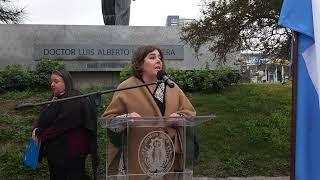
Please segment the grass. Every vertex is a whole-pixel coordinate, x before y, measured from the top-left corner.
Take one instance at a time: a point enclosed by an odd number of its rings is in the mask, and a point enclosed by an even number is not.
[[[225,177],[232,176],[278,176],[289,175],[289,147],[291,88],[289,85],[272,84],[241,84],[232,86],[226,89],[222,93],[212,94],[201,94],[197,93],[187,94],[195,107],[197,111],[198,115],[204,115],[215,114],[217,118],[199,126],[196,129],[200,145],[200,154],[199,159],[195,162],[194,171],[195,176]],[[25,111],[14,111],[15,105],[25,102],[34,102],[46,100],[49,95],[49,91],[41,93],[37,92],[24,91],[26,92],[11,92],[0,95],[0,101],[1,105],[0,114],[0,178],[25,179],[48,179],[48,171],[46,161],[42,161],[37,171],[28,170],[22,163],[23,155],[26,145],[31,134],[31,128],[37,117],[38,109],[36,108]],[[102,176],[105,172],[105,157],[106,137],[104,129],[98,127],[98,143],[101,162],[98,173]],[[100,114],[102,113],[111,99],[111,95],[107,94],[102,97],[103,101],[100,110]]]
[[[223,93],[212,95],[192,94],[193,103],[200,115],[215,113],[218,117],[213,121],[196,128],[199,137],[201,153],[200,158],[195,167],[195,174],[201,176],[225,177],[230,176],[276,176],[289,175],[289,147],[290,143],[289,138],[290,128],[290,105],[291,99],[290,86],[286,85],[268,84],[254,85],[256,84],[243,84],[227,88]]]

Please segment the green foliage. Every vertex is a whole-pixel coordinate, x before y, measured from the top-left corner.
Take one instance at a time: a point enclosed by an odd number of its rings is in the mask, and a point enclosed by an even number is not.
[[[41,59],[43,60],[38,61],[36,65],[34,79],[34,83],[37,84],[38,87],[36,88],[43,89],[47,89],[49,86],[50,85],[49,80],[49,75],[55,70],[60,70],[64,68],[63,61],[53,60]]]
[[[253,0],[218,0],[220,1],[210,0],[202,7],[206,7],[201,11],[203,17],[181,28],[181,39],[192,47],[193,47],[197,53],[202,45],[209,45],[208,50],[214,53],[213,60],[218,60],[218,63],[223,64],[227,60],[226,55],[231,52],[242,50],[249,50],[262,52],[267,57],[285,59],[289,59],[290,47],[290,39],[291,33],[289,29],[282,28],[278,26],[278,22],[282,1],[280,0],[265,1]]]
[[[192,95],[192,102],[199,114],[197,115],[216,114],[217,118],[196,128],[199,139],[200,147],[200,158],[196,163],[194,173],[202,176],[223,177],[242,176],[240,177],[255,176],[289,176],[290,136],[290,118],[291,88],[289,85],[273,84],[238,84],[240,85],[230,86],[220,93],[211,95],[197,94]]]
[[[124,81],[125,80],[131,76],[132,72],[130,71],[132,71],[130,66],[126,66],[121,70],[120,75],[120,82]]]
[[[48,89],[49,85],[50,85],[49,80],[49,76],[53,70],[59,70],[63,69],[64,66],[62,61],[50,60],[41,60],[36,63],[35,71],[30,70],[30,68],[24,68],[20,65],[8,65],[3,69],[0,72],[0,92],[9,91],[20,91],[30,89],[34,90],[35,89],[40,90],[44,89]]]
[[[222,90],[229,85],[234,83],[238,83],[240,79],[240,74],[230,68],[220,68],[216,70],[210,70],[208,67],[203,69],[195,70],[186,70],[168,69],[168,73],[171,79],[176,82],[183,91],[190,92],[218,92]],[[120,81],[123,81],[131,76],[131,70],[129,66],[126,66],[120,73]]]
[[[0,179],[48,179],[48,169],[46,161],[42,161],[36,171],[29,169],[23,165],[23,157],[28,141],[31,136],[31,129],[36,120],[38,114],[38,110],[18,111],[14,111],[13,109],[16,105],[21,103],[21,101],[28,102],[35,99],[44,100],[48,96],[49,92],[40,92],[22,91],[18,92],[14,91],[11,91],[0,95],[0,101],[4,108],[0,109],[0,162],[7,162],[5,163],[0,163]]]
[[[5,79],[3,78],[3,74],[1,70],[0,73],[0,93],[4,92],[5,90],[5,86],[6,88],[5,83]]]
[[[240,74],[237,72],[229,68],[219,68],[221,69],[213,70],[208,69],[192,70],[179,70],[169,69],[167,73],[171,75],[170,76],[180,87],[183,90],[187,92],[218,92],[222,90],[229,85],[234,83],[238,83],[240,79]]]
[[[0,75],[0,81],[2,81],[1,87],[0,88],[4,90],[24,90],[28,88],[32,85],[32,80],[33,80],[30,70],[26,70],[20,65],[7,65],[3,70]]]
[[[23,165],[23,159],[24,151],[25,149],[21,147],[12,147],[12,149],[10,150],[0,150],[0,161],[5,163],[6,161],[5,166],[0,165],[0,178],[3,179],[48,179],[48,173],[46,164],[43,162],[39,164],[39,169],[38,167],[37,171],[31,170],[27,168]]]
[[[250,117],[243,122],[244,126],[247,130],[248,139],[248,143],[255,145],[263,144],[268,143],[272,145],[276,149],[280,151],[285,149],[288,150],[289,145],[288,140],[289,134],[286,128],[290,126],[289,121],[283,121],[290,116],[289,112],[285,113],[281,111],[274,111],[276,112],[271,112],[271,115],[267,117],[260,117],[264,119],[262,119],[255,117],[255,118],[248,116]],[[287,133],[282,133],[285,132]]]
[[[34,96],[34,92],[30,90],[25,90],[23,91],[8,91],[4,93],[3,92],[2,98],[5,99],[11,99],[11,98],[15,100],[17,100],[30,97],[33,96]]]

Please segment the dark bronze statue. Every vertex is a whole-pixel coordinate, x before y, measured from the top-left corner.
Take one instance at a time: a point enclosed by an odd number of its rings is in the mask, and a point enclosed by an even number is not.
[[[130,8],[131,0],[102,0],[102,12],[105,26],[106,25],[129,25],[130,13]]]

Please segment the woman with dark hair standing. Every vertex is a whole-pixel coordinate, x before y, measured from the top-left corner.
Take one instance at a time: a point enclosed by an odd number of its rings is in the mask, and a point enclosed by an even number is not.
[[[85,174],[85,164],[86,156],[91,153],[95,160],[97,155],[96,132],[96,114],[87,98],[77,98],[75,99],[52,103],[44,106],[39,116],[39,118],[32,132],[32,138],[36,141],[41,141],[40,157],[43,156],[47,157],[51,180],[64,180],[68,179],[73,180],[89,179]],[[51,85],[52,95],[49,100],[53,100],[80,95],[81,93],[74,89],[71,75],[65,70],[58,70],[51,73]]]
[[[123,132],[127,132],[124,128],[110,129],[109,132],[110,142],[108,152],[108,175],[115,175],[120,174],[126,171],[131,174],[145,174],[175,172],[179,172],[183,171],[183,166],[181,162],[183,159],[183,154],[182,150],[183,144],[183,129],[175,126],[168,127],[152,128],[130,128],[128,136],[128,149],[121,147],[121,143],[118,143],[116,138],[112,139]],[[124,91],[119,91],[114,94],[111,102],[102,116],[117,121],[117,117],[121,118],[126,117],[169,117],[196,116],[195,110],[190,102],[181,89],[175,83],[173,88],[169,88],[163,83],[155,85],[150,85],[146,87],[132,89]],[[131,66],[133,75],[118,86],[118,88],[124,88],[144,83],[149,83],[156,82],[158,72],[165,70],[165,66],[163,56],[161,49],[155,46],[142,46],[136,50],[132,58]],[[143,144],[143,139],[147,139],[145,135],[152,131],[158,133],[162,134],[162,137],[168,137],[168,140],[161,141],[149,151],[153,151],[154,157],[149,156],[151,162],[155,162],[148,168],[142,168],[144,159],[138,156],[139,152],[138,148]],[[162,142],[172,142],[172,151],[162,151],[164,146]],[[138,179],[144,179],[145,177],[134,176]],[[128,155],[128,159],[122,160],[126,155]],[[163,159],[167,157],[172,157],[172,159]],[[147,145],[145,149],[150,148]],[[146,166],[151,164],[147,162]],[[158,139],[152,139],[155,141]]]

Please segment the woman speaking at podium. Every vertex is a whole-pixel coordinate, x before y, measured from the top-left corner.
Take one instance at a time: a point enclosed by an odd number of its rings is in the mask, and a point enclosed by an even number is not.
[[[108,129],[108,134],[110,138],[110,142],[108,150],[108,175],[134,174],[138,175],[129,179],[143,179],[141,173],[150,176],[161,174],[165,174],[168,172],[179,172],[183,171],[182,163],[183,157],[182,151],[183,145],[182,146],[183,129],[176,126],[172,125],[165,127],[135,128],[131,128],[126,135],[127,129],[123,128]],[[102,116],[116,121],[118,116],[120,118],[145,117],[169,117],[192,116],[196,115],[195,109],[181,89],[176,85],[169,87],[165,83],[161,83],[139,88],[116,92],[113,97],[111,102]],[[140,47],[134,52],[131,64],[132,72],[132,76],[120,84],[117,88],[124,88],[139,84],[156,82],[160,71],[165,71],[164,55],[159,47],[149,45]],[[120,134],[124,135],[128,140],[128,150],[122,146],[121,138],[117,138]]]

